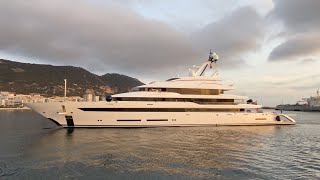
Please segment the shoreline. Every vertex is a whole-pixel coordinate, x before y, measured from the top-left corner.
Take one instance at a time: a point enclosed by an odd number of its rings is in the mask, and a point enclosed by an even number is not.
[[[27,107],[17,108],[11,108],[7,107],[9,108],[0,108],[0,112],[2,110],[31,110],[31,109]]]

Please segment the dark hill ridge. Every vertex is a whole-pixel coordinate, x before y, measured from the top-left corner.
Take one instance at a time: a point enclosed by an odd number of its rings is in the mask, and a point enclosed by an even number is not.
[[[108,73],[106,74],[101,76],[101,78],[108,86],[112,87],[116,87],[118,89],[114,89],[115,91],[120,92],[127,92],[133,87],[135,87],[143,84],[138,79],[130,77],[125,75],[113,73]],[[125,86],[121,85],[123,84],[127,85]]]
[[[58,66],[39,64],[22,63],[8,60],[0,59],[0,91],[11,91],[22,94],[35,93],[39,93],[46,96],[63,96],[64,86],[64,79],[67,79],[68,95],[71,96],[81,96],[85,93],[86,89],[93,89],[97,95],[102,95],[125,92],[136,86],[142,85],[143,83],[136,79],[128,76],[117,74],[106,74],[102,76],[99,76],[79,67],[67,66]]]

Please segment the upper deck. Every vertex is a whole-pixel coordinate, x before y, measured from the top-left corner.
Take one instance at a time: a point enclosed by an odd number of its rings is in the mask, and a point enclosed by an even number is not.
[[[223,84],[222,80],[217,79],[212,77],[199,77],[196,76],[192,77],[185,77],[173,78],[166,81],[156,81],[146,85],[138,86],[137,88],[168,88],[189,89],[201,89],[218,90],[222,90],[226,91],[227,90],[232,90],[236,88],[232,85],[227,85]]]
[[[217,67],[218,56],[214,53],[213,55],[210,50],[209,59],[200,66],[192,66],[189,70],[189,77],[177,77],[169,79],[165,81],[155,81],[148,84],[137,87],[135,90],[144,91],[149,91],[149,89],[159,89],[163,88],[170,89],[193,89],[216,90],[221,90],[221,92],[235,89],[234,85],[228,85],[224,84],[222,80],[220,79]]]

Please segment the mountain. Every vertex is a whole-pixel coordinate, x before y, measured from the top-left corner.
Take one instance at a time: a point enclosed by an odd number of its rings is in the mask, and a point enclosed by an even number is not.
[[[106,74],[101,76],[101,79],[108,84],[108,86],[112,87],[116,87],[117,88],[113,90],[117,92],[117,93],[122,92],[127,92],[133,87],[139,86],[143,84],[139,81],[139,80],[125,75],[113,73],[108,73]],[[124,83],[127,86],[123,86]]]
[[[58,66],[39,64],[22,63],[8,60],[0,59],[0,91],[12,91],[20,94],[39,93],[45,96],[63,96],[64,88],[64,79],[67,79],[67,94],[70,96],[82,96],[87,89],[93,89],[97,95],[104,95],[129,91],[133,87],[143,85],[139,80],[125,75],[117,74],[107,74],[100,76],[92,73],[80,67],[66,66]]]

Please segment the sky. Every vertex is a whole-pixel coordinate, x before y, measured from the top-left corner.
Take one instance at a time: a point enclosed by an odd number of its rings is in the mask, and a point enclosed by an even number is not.
[[[263,105],[272,106],[283,103],[294,103],[302,98],[312,96],[320,86],[320,20],[320,0],[314,0],[198,0],[54,0],[1,0],[0,5],[0,58],[23,62],[78,66],[100,75],[107,73],[120,73],[135,77],[146,83],[156,80],[164,80],[174,76],[187,74],[188,67],[201,64],[207,59],[210,48],[219,55],[219,70],[221,77],[229,83],[235,85],[238,89],[227,93],[249,96]]]

